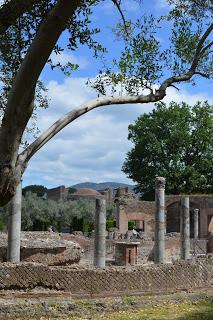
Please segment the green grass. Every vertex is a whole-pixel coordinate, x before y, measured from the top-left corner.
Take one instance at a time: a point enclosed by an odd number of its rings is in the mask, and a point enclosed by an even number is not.
[[[81,317],[70,317],[66,320],[84,320],[90,319],[95,320],[99,320],[103,319],[110,320],[171,320],[213,320],[213,303],[202,300],[193,303],[189,302],[173,303],[168,303],[162,306],[145,307],[137,309],[132,308],[127,310],[111,313],[102,313],[98,315],[89,316]]]

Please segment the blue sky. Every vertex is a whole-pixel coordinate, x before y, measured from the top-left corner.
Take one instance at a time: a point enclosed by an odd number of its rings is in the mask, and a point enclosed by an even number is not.
[[[90,181],[96,182],[111,181],[118,181],[126,183],[134,183],[122,173],[121,168],[127,152],[131,147],[131,143],[127,140],[128,130],[128,125],[144,112],[150,112],[153,108],[153,104],[141,105],[110,106],[95,110],[81,117],[67,127],[55,137],[36,154],[30,162],[23,178],[23,185],[41,184],[51,188],[62,184],[69,186],[79,182]],[[80,46],[76,52],[65,50],[61,56],[53,56],[54,60],[64,63],[68,61],[79,64],[80,68],[69,77],[65,77],[59,70],[51,71],[49,67],[45,68],[41,76],[47,87],[50,104],[49,109],[38,111],[38,126],[41,132],[48,127],[61,116],[96,96],[95,92],[85,84],[88,78],[94,78],[101,66],[100,62],[94,58],[88,48]],[[96,8],[92,17],[92,23],[100,27],[102,31],[97,37],[109,50],[109,56],[118,55],[122,45],[112,34],[111,30],[120,17],[110,0],[106,0]],[[169,89],[165,102],[174,101],[186,101],[193,104],[198,100],[207,100],[212,101],[211,84],[209,80],[196,79],[197,86],[181,84],[179,92],[173,88]],[[136,17],[146,12],[156,15],[165,13],[168,8],[165,0],[144,0],[141,7],[131,0],[124,0],[124,7],[126,16]],[[166,42],[168,38],[166,27],[161,34],[162,41]],[[66,41],[66,33],[59,39],[62,44]]]

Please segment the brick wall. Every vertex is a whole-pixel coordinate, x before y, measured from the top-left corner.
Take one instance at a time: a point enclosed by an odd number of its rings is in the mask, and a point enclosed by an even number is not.
[[[213,260],[209,259],[199,259],[195,261],[179,261],[172,264],[168,264],[130,267],[107,267],[103,269],[79,267],[51,267],[26,263],[15,265],[7,263],[0,264],[0,289],[18,289],[29,290],[37,286],[51,289],[67,291],[71,292],[71,294],[84,296],[89,295],[97,295],[126,294],[146,292],[170,292],[178,290],[202,287],[210,287],[213,283]]]

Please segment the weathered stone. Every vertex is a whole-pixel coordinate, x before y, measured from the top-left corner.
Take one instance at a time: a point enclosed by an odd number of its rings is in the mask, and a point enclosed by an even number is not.
[[[183,197],[181,200],[181,229],[180,227],[181,235],[181,258],[185,260],[188,259],[189,259],[190,253],[190,223],[189,204],[189,197]]]
[[[66,240],[62,240],[60,234],[56,233],[44,232],[21,232],[21,261],[34,262],[50,265],[63,265],[75,263],[79,261],[81,256],[82,250],[79,244],[72,241]],[[0,261],[6,261],[7,235],[6,233],[1,233],[0,248]]]
[[[156,177],[155,184],[155,202],[156,206],[155,219],[155,255],[154,259],[155,263],[163,263],[165,258],[165,178],[161,177]]]
[[[21,181],[16,188],[16,191],[10,203],[10,209],[8,221],[8,240],[7,257],[7,261],[15,263],[19,263],[20,261],[20,245],[21,223],[21,217],[22,195],[22,186]]]
[[[88,268],[78,266],[60,267],[50,267],[39,264],[27,263],[23,263],[16,265],[9,263],[0,264],[0,288],[6,290],[12,290],[15,288],[18,290],[28,291],[38,287],[47,290],[68,291],[73,295],[85,296],[89,295],[102,294],[103,296],[112,294],[143,292],[171,292],[176,290],[209,287],[213,284],[212,274],[213,274],[213,259],[198,259],[195,261],[178,261],[172,264],[163,264],[144,266],[118,267],[109,267],[97,269],[92,267]]]
[[[106,253],[106,200],[104,199],[96,199],[96,205],[95,224],[95,228],[94,249],[94,265],[98,267],[103,268],[105,267]]]

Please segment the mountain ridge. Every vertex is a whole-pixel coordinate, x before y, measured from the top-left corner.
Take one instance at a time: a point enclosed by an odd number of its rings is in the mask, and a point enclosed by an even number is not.
[[[136,186],[132,185],[123,183],[115,182],[103,182],[99,183],[89,182],[82,182],[84,183],[80,183],[70,186],[73,188],[77,189],[84,188],[88,188],[96,190],[102,190],[108,188],[128,187],[130,190],[134,190],[132,189]]]

